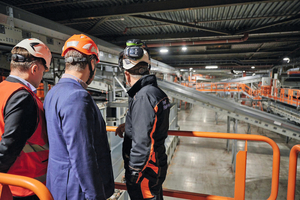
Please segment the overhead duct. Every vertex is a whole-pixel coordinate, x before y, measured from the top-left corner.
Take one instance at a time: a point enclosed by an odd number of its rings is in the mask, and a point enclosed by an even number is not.
[[[9,51],[10,52],[12,50],[12,46],[0,45],[0,51]]]
[[[200,41],[186,42],[181,42],[165,43],[147,44],[148,47],[159,47],[176,46],[186,46],[195,45],[212,44],[230,43],[238,43],[243,42],[247,40],[249,36],[248,37],[248,33],[245,33],[243,37],[239,39],[233,39],[215,40]]]

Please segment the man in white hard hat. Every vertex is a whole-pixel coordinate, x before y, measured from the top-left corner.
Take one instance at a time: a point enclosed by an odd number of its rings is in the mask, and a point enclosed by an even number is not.
[[[127,190],[130,196],[131,200],[140,200],[144,199],[159,200],[163,199],[162,185],[165,179],[167,171],[167,159],[166,150],[164,144],[168,134],[170,105],[168,97],[157,85],[156,77],[150,74],[150,57],[148,51],[142,46],[143,44],[140,40],[134,39],[127,41],[125,50],[120,53],[119,61],[119,65],[124,71],[127,82],[131,88],[128,92],[129,98],[128,111],[126,117],[126,123],[119,126],[116,131],[116,135],[119,135],[122,139],[124,136],[123,147],[123,155],[125,171],[125,175]],[[123,136],[123,131],[126,134]]]
[[[0,172],[25,176],[41,181],[45,184],[49,151],[44,113],[43,104],[36,95],[36,89],[41,82],[44,72],[49,69],[52,57],[50,50],[41,40],[33,38],[23,40],[14,47],[11,52],[11,62],[10,67],[11,71],[6,80],[0,83],[0,148]],[[38,200],[38,198],[31,190],[25,189],[20,187],[10,186],[14,199]]]

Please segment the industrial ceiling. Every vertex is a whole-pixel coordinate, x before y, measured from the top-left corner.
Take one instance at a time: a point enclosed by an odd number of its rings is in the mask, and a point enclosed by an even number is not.
[[[300,0],[270,0],[266,1],[234,0],[212,0],[208,1],[192,0],[88,0],[81,1],[76,0],[2,0],[6,3],[43,17],[114,44],[123,47],[128,39],[136,38],[145,41],[149,46],[152,58],[179,69],[189,69],[205,71],[205,66],[218,66],[217,70],[236,70],[243,71],[266,70],[278,65],[284,64],[283,58],[289,57],[290,62],[299,61],[300,53]],[[159,52],[163,48],[167,48],[169,52]],[[186,46],[186,50],[181,49]]]

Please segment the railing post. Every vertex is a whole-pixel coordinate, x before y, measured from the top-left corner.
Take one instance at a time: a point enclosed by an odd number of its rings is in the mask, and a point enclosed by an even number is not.
[[[245,198],[245,188],[246,174],[246,170],[247,152],[247,140],[245,143],[245,149],[244,151],[240,151],[237,153],[236,160],[237,161],[236,164],[235,183],[235,192],[234,199],[239,200],[244,200]]]
[[[233,171],[234,173],[236,169],[236,162],[237,146],[237,140],[235,140],[237,139],[233,140],[232,149],[232,163],[231,161],[232,165]],[[234,119],[234,123],[233,130],[234,133],[237,133],[237,128],[238,120],[236,119]]]
[[[287,196],[287,200],[294,200],[295,198],[295,190],[296,182],[297,168],[297,164],[298,154],[300,150],[300,145],[294,145],[290,152],[289,163],[289,170],[288,181]]]
[[[251,134],[251,126],[248,122],[247,125],[247,134]]]
[[[227,133],[230,133],[230,116],[227,116]],[[229,152],[229,141],[231,140],[227,139],[226,146],[227,152]]]

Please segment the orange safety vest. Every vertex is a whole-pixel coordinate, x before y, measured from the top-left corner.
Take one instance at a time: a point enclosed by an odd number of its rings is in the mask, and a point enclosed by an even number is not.
[[[4,133],[4,129],[5,125],[3,112],[6,104],[9,98],[16,92],[20,90],[26,90],[33,96],[36,101],[38,108],[38,118],[37,120],[38,124],[36,129],[32,136],[28,139],[24,147],[14,163],[9,169],[8,174],[13,174],[20,175],[36,179],[46,184],[46,176],[49,152],[48,139],[46,130],[46,126],[44,114],[43,104],[37,96],[28,88],[20,83],[15,83],[7,81],[3,81],[0,85],[0,89],[1,93],[0,98],[0,137]],[[14,186],[10,186],[13,196],[25,197],[34,195],[33,191],[23,188]]]

